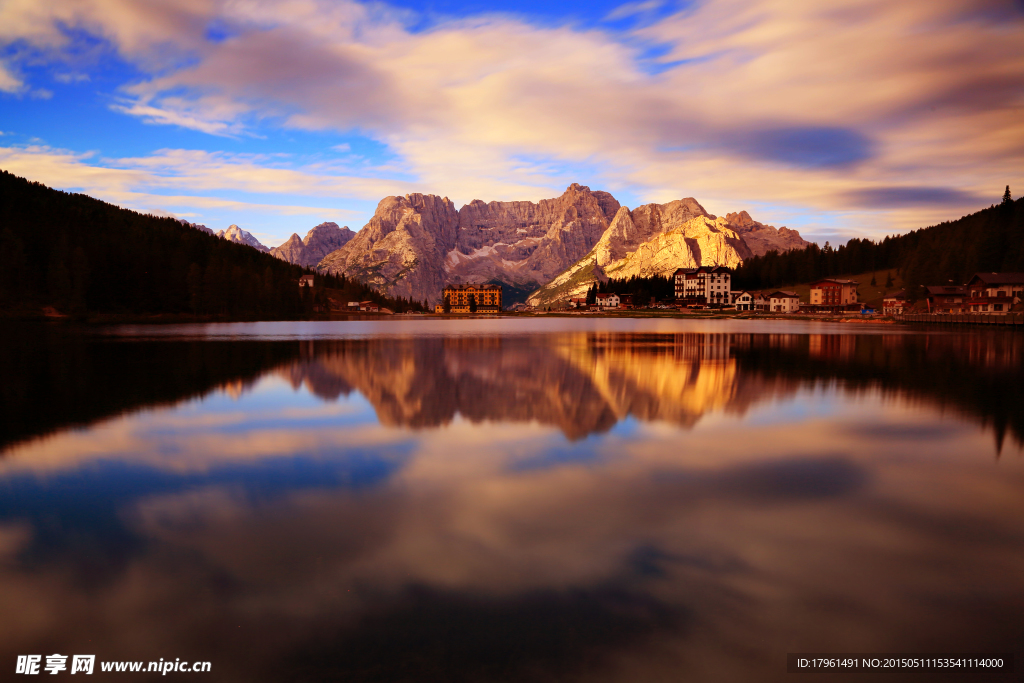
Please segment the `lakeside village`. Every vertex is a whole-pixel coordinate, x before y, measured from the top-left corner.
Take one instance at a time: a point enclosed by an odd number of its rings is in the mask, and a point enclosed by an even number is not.
[[[946,315],[972,314],[998,316],[1018,312],[1024,299],[1024,273],[977,273],[964,285],[938,285],[925,287],[925,297],[914,304],[909,303],[904,289],[885,296],[880,311],[858,300],[859,282],[850,279],[824,278],[809,284],[809,301],[804,301],[796,292],[787,290],[763,291],[732,290],[732,270],[719,266],[677,270],[673,277],[675,298],[671,300],[634,301],[630,294],[592,292],[588,297],[570,298],[567,306],[543,310],[520,302],[503,308],[501,286],[496,284],[452,284],[442,290],[442,302],[435,306],[435,314],[475,315],[496,314],[503,312],[543,312],[592,313],[636,310],[696,312],[733,311],[747,314],[861,316],[893,316],[908,313]],[[347,301],[341,308],[344,312],[390,314],[391,310],[373,301]],[[315,276],[308,274],[299,279],[299,286],[313,289]]]
[[[719,266],[676,270],[674,276],[675,300],[638,302],[630,294],[598,293],[569,299],[568,312],[606,312],[639,309],[694,311],[730,310],[747,313],[841,315],[861,316],[868,315],[890,316],[912,313],[1007,315],[1024,300],[1024,273],[977,273],[964,285],[939,285],[926,287],[926,297],[912,305],[908,303],[905,291],[901,290],[884,297],[881,312],[858,301],[858,282],[850,279],[825,278],[809,284],[809,301],[803,301],[796,292],[787,290],[765,291],[732,290],[732,270]],[[494,284],[460,284],[444,287],[441,302],[435,306],[435,314],[494,314],[503,310],[501,286]],[[526,312],[539,310],[526,304],[517,303],[507,308],[512,311]]]

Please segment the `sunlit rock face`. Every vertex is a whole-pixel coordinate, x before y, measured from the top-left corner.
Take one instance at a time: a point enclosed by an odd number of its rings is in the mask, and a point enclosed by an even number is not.
[[[722,217],[717,218],[716,223],[721,226],[737,233],[743,240],[754,256],[761,256],[774,249],[780,253],[795,249],[803,249],[811,244],[802,238],[798,231],[783,227],[777,229],[772,226],[763,224],[752,219],[745,210],[738,213],[729,213]]]
[[[226,229],[217,232],[216,236],[229,241],[247,245],[263,252],[267,252],[271,251],[249,232],[242,229],[237,225],[233,224]]]
[[[545,283],[592,249],[619,208],[618,202],[607,192],[596,192],[574,183],[558,198],[539,201],[489,202],[475,200],[456,212],[450,200],[432,195],[411,195],[383,199],[372,219],[348,245],[320,261],[318,269],[364,280],[390,295],[437,301],[445,284],[498,281],[530,289]]]
[[[544,306],[575,296],[583,296],[595,281],[600,280],[671,275],[676,269],[709,266],[737,267],[753,254],[739,234],[727,227],[724,221],[711,215],[692,197],[663,204],[648,204],[631,211],[626,207],[620,207],[614,219],[593,250],[531,296],[528,301],[534,306]]]
[[[469,282],[496,279],[518,285],[536,285],[550,280],[591,250],[608,227],[620,205],[608,192],[592,191],[587,187],[572,183],[560,197],[535,203],[526,201],[485,203],[476,199],[459,211],[460,229],[456,248],[448,256],[445,267],[453,282]]]
[[[271,249],[270,253],[276,257],[291,263],[305,267],[312,267],[316,265],[328,254],[342,247],[355,237],[356,233],[346,226],[340,228],[335,222],[325,222],[316,226],[309,231],[304,239],[299,238],[298,234],[293,233],[289,239],[277,247]]]
[[[539,201],[485,202],[475,199],[455,213],[450,201],[430,194],[385,198],[359,237],[319,261],[318,269],[360,279],[391,295],[437,302],[444,284],[500,282],[525,290],[541,288],[531,299],[532,304],[541,305],[581,294],[597,279],[668,274],[681,267],[712,265],[735,267],[750,255],[807,246],[796,231],[764,225],[751,219],[746,212],[719,217],[709,214],[693,197],[628,210],[610,194],[573,183],[560,197]],[[289,254],[300,249],[297,236],[278,249]]]
[[[381,200],[372,218],[344,247],[329,254],[316,266],[319,270],[361,280],[392,296],[420,300],[431,297],[435,299],[447,282],[442,265],[448,252],[455,248],[458,230],[459,215],[449,198],[418,194],[391,196]]]

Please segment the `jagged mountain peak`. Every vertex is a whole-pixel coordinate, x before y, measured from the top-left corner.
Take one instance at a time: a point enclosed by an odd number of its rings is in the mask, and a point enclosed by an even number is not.
[[[317,268],[364,280],[390,295],[437,301],[444,284],[499,282],[527,292],[566,277],[592,280],[609,274],[662,272],[665,268],[708,264],[736,266],[752,253],[740,231],[755,235],[754,241],[791,240],[791,236],[738,214],[736,219],[714,217],[693,197],[643,205],[631,211],[609,193],[572,182],[560,196],[536,201],[471,201],[457,210],[447,197],[417,193],[382,198],[369,222],[343,247],[325,256]]]
[[[226,240],[246,245],[255,248],[260,251],[267,252],[271,250],[265,246],[256,239],[252,234],[235,224],[231,224],[227,229],[216,232],[216,235]]]
[[[334,222],[326,221],[315,226],[308,231],[305,238],[300,238],[297,233],[293,233],[290,238],[280,245],[270,250],[271,254],[283,260],[305,267],[312,267],[318,263],[328,254],[344,246],[356,235],[348,226],[340,227]]]

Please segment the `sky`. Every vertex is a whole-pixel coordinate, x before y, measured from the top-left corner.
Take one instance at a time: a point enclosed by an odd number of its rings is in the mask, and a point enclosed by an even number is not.
[[[362,2],[346,0],[0,0],[0,168],[63,190],[78,191],[136,210],[183,218],[219,230],[236,223],[271,247],[324,221],[361,228],[383,197],[418,192],[448,196],[458,207],[472,200],[536,200],[559,195],[573,181],[609,192],[628,207],[692,196],[716,216],[745,209],[760,222],[797,229],[808,239],[836,244],[852,237],[878,238],[962,216],[998,202],[1007,184],[1015,197],[1024,191],[1024,0],[641,0],[637,2],[469,0]]]

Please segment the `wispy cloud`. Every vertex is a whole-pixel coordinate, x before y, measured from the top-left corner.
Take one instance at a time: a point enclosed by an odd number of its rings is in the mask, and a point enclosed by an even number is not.
[[[970,210],[1005,184],[1024,184],[1024,94],[1024,12],[1010,2],[957,0],[893,3],[883,0],[716,0],[693,4],[667,17],[658,1],[626,3],[607,16],[612,20],[656,11],[660,17],[626,33],[547,25],[494,16],[450,20],[420,31],[407,30],[405,13],[355,2],[170,0],[152,6],[139,0],[83,0],[58,4],[7,3],[0,11],[0,40],[21,40],[41,51],[60,51],[70,39],[60,26],[76,27],[102,37],[149,77],[125,86],[117,110],[145,121],[237,138],[264,126],[363,134],[387,145],[409,183],[308,176],[314,189],[340,185],[355,193],[413,185],[458,200],[536,198],[560,191],[568,169],[590,169],[581,180],[613,190],[628,188],[645,201],[694,195],[715,211],[735,210],[754,203],[847,216],[873,210],[874,232]],[[646,68],[652,46],[659,46],[656,74]],[[212,21],[224,29],[216,41],[206,35]]]
[[[24,81],[12,71],[4,62],[0,61],[0,92],[11,93],[20,93],[24,88]]]
[[[646,0],[639,2],[630,2],[619,6],[607,14],[605,18],[608,21],[614,21],[627,18],[651,13],[661,8],[665,3],[661,0]]]
[[[341,196],[374,198],[403,189],[388,181],[330,175],[321,167],[301,167],[297,169],[269,166],[267,158],[254,155],[231,155],[189,150],[161,150],[152,156],[135,158],[101,159],[94,153],[79,153],[36,145],[32,146],[0,147],[0,167],[11,172],[62,189],[84,192],[102,199],[146,212],[165,212],[176,215],[191,208],[263,211],[285,216],[308,215],[328,213],[342,216],[355,213],[310,203],[306,204],[230,198],[208,194],[239,192],[272,200],[296,195],[321,199]]]

